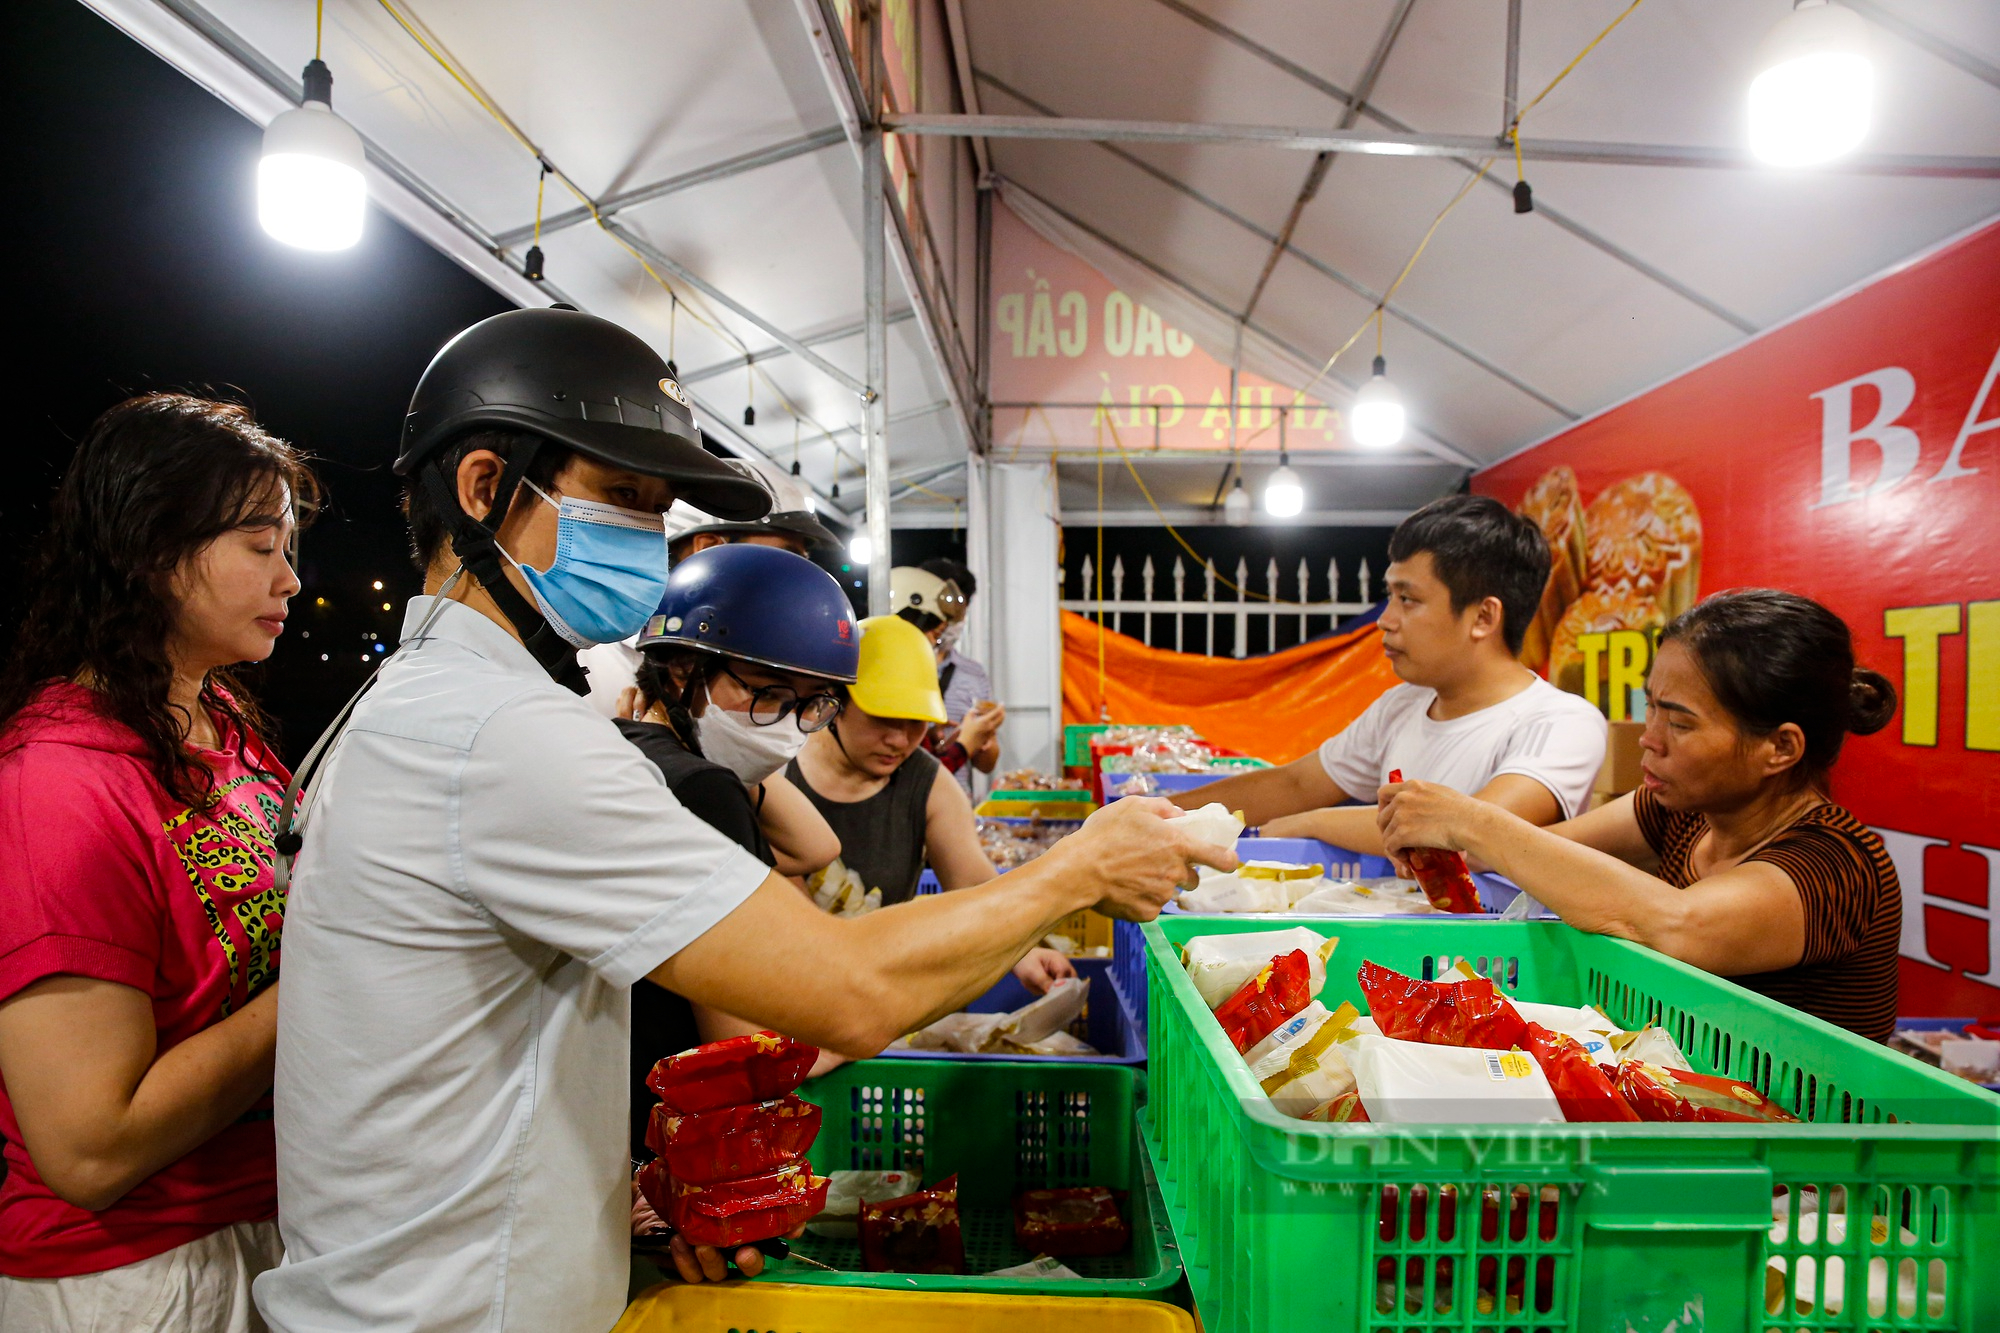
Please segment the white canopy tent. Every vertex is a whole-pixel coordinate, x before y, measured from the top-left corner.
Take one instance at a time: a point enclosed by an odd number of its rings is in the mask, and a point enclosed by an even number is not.
[[[1315,379],[1325,359],[1363,325],[1441,209],[1492,158],[1387,303],[1381,334],[1413,424],[1402,451],[1365,459],[1334,445],[1295,458],[1340,483],[1308,501],[1306,522],[1381,524],[1458,485],[1466,470],[1497,459],[1789,317],[2000,209],[2000,8],[1981,0],[1842,0],[1868,22],[1878,74],[1875,123],[1863,153],[1812,171],[1757,167],[1743,150],[1744,91],[1760,39],[1791,8],[1786,0],[1645,0],[1529,112],[1519,130],[1535,209],[1516,214],[1506,123],[1624,9],[1628,0],[1360,0],[1334,5],[1305,0],[741,0],[644,4],[621,0],[331,0],[320,48],[335,77],[334,109],[364,136],[375,203],[514,301],[565,300],[637,330],[675,360],[707,429],[729,449],[794,464],[835,519],[870,522],[885,575],[888,523],[965,522],[992,595],[974,604],[1009,627],[986,646],[1011,702],[1059,714],[1053,640],[1054,520],[1214,522],[1225,457],[1178,450],[1138,461],[1150,500],[1120,471],[1099,494],[1095,469],[1054,449],[993,460],[984,368],[989,201],[1003,193],[1027,223],[1152,306],[1215,358],[1342,404],[1365,376],[1372,338]],[[316,36],[309,0],[85,0],[97,11],[260,124],[296,104]],[[524,279],[544,161],[551,167],[539,225],[547,280]]]

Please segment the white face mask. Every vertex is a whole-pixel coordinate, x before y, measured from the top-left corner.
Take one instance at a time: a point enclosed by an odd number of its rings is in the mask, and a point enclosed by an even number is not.
[[[965,622],[961,620],[949,624],[940,634],[937,643],[938,654],[941,659],[954,650],[963,632]]]
[[[725,710],[711,701],[704,714],[694,719],[697,739],[704,757],[733,771],[747,786],[762,782],[784,767],[804,745],[807,735],[799,730],[795,717],[788,715],[770,726],[754,725],[747,714]]]

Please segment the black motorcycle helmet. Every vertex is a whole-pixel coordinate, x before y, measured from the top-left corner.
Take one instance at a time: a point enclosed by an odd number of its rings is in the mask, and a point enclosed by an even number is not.
[[[617,325],[571,308],[509,310],[459,332],[432,360],[413,394],[394,471],[422,486],[447,523],[453,552],[510,621],[531,653],[554,678],[581,694],[587,687],[574,650],[507,580],[495,534],[543,441],[552,441],[598,462],[670,481],[677,496],[729,520],[750,521],[768,513],[771,498],[763,486],[705,450],[679,386],[651,345]],[[450,444],[470,432],[490,429],[524,432],[534,444],[510,451],[489,515],[483,522],[460,510],[455,483],[437,462]]]
[[[702,447],[699,430],[679,388],[650,344],[608,320],[569,309],[521,309],[490,317],[457,334],[434,358],[413,394],[394,471],[406,477],[460,435],[479,429],[519,429],[552,440],[596,461],[672,481],[677,497],[726,521],[753,521],[768,512],[771,498],[763,487]]]

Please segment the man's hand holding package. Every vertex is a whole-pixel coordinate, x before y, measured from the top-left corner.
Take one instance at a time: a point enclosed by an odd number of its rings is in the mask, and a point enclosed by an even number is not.
[[[1496,809],[1481,800],[1436,783],[1410,781],[1385,785],[1378,792],[1378,823],[1387,853],[1401,862],[1401,854],[1409,848],[1422,847],[1459,851],[1470,850],[1468,842],[1477,823]]]
[[[1149,797],[1127,797],[1096,811],[1064,845],[1071,846],[1076,865],[1098,878],[1102,891],[1096,909],[1110,916],[1137,921],[1152,920],[1177,891],[1195,885],[1197,864],[1233,871],[1240,864],[1232,849],[1204,841],[1175,825],[1184,812],[1167,800]]]

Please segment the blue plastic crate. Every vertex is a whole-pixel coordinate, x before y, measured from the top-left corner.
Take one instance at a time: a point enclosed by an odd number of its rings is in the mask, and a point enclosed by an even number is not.
[[[1221,772],[1132,774],[1107,773],[1103,776],[1105,799],[1114,800],[1129,794],[1149,794],[1169,796],[1195,790],[1238,774],[1245,770],[1233,770]],[[1153,787],[1151,793],[1138,793],[1131,789],[1135,779],[1146,777],[1152,779]]]
[[[1090,998],[1080,1028],[1070,1029],[1102,1053],[1094,1056],[996,1054],[991,1055],[886,1049],[881,1058],[1143,1065],[1146,1059],[1146,1033],[1143,1017],[1136,1017],[1111,977],[1112,959],[1080,958],[1072,960],[1079,976],[1091,980]],[[964,1009],[973,1013],[1009,1012],[1028,1004],[1033,997],[1010,973]],[[1139,975],[1143,979],[1143,941],[1134,947],[1134,957],[1139,958]]]

